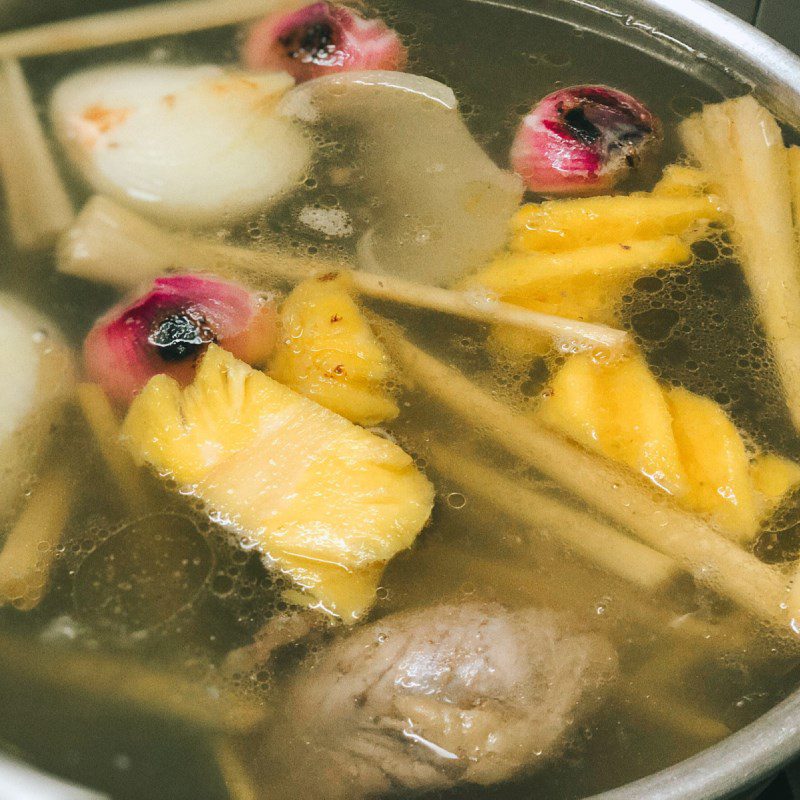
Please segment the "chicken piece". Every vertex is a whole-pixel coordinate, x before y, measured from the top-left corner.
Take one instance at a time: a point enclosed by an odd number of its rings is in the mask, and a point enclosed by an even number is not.
[[[564,618],[554,612],[531,608],[512,611],[496,604],[474,602],[397,613],[343,637],[320,655],[308,655],[290,680],[285,704],[291,735],[281,726],[279,742],[271,738],[264,753],[273,757],[284,748],[291,761],[291,788],[268,796],[312,796],[327,800],[352,800],[395,790],[418,791],[449,788],[466,782],[486,785],[507,779],[554,754],[575,722],[596,708],[617,671],[617,656],[609,643],[597,635],[569,632]]]

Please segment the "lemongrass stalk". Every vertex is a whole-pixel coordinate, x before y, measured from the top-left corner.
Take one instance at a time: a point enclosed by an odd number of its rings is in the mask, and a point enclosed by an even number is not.
[[[705,107],[702,112],[682,123],[680,131],[688,151],[713,178],[733,219],[731,233],[739,251],[742,268],[759,311],[762,324],[774,356],[787,405],[795,427],[800,429],[800,261],[792,214],[792,196],[789,177],[789,162],[779,126],[773,116],[752,97],[748,96]]]
[[[24,75],[17,60],[7,60],[0,62],[0,164],[11,232],[15,245],[22,250],[37,250],[51,246],[59,234],[73,224],[74,210],[55,163],[43,130]]]
[[[604,571],[614,575],[648,592],[664,589],[674,582],[681,571],[672,559],[625,535],[588,514],[558,500],[548,493],[526,486],[518,480],[511,479],[465,455],[438,445],[430,445],[427,452],[433,465],[441,472],[452,478],[471,495],[477,495],[508,516],[532,528],[532,533],[550,537]]]
[[[452,290],[414,283],[397,278],[353,270],[351,276],[353,285],[362,295],[375,299],[443,313],[486,324],[505,325],[546,335],[560,348],[572,352],[578,349],[602,348],[615,351],[624,349],[630,342],[627,332],[605,325],[585,322],[529,310],[516,305],[495,300],[482,293]]]
[[[267,710],[255,697],[241,698],[223,686],[209,686],[190,681],[178,672],[156,669],[138,664],[129,657],[123,658],[92,652],[40,646],[25,638],[8,634],[0,634],[0,673],[18,687],[35,685],[44,697],[49,693],[80,698],[83,706],[92,703],[129,710],[134,708],[141,712],[214,734],[237,736],[252,733],[264,720]]]
[[[149,503],[141,472],[120,440],[120,424],[104,391],[99,385],[91,383],[82,383],[77,386],[77,399],[84,417],[95,438],[102,457],[105,463],[118,485],[125,503],[132,511],[143,512]]]
[[[34,489],[20,516],[8,534],[0,552],[0,603],[11,603],[21,610],[30,610],[38,606],[47,588],[52,563],[66,524],[71,502],[72,491],[66,469],[58,466],[44,477]]]
[[[800,146],[794,145],[788,149],[788,157],[790,181],[796,234],[800,241]]]
[[[697,656],[696,652],[682,648],[675,648],[668,652],[662,650],[640,666],[625,685],[625,695],[630,701],[626,706],[627,710],[650,725],[654,722],[682,736],[705,742],[718,741],[730,734],[730,729],[721,721],[710,717],[687,705],[685,701],[675,696],[673,692],[692,682],[688,671]],[[629,688],[633,696],[627,697]]]
[[[300,4],[284,0],[179,0],[175,2],[154,3],[148,6],[101,13],[37,26],[0,35],[0,58],[36,56],[95,48],[242,23],[283,8],[288,8]]]
[[[338,262],[317,261],[278,250],[258,250],[215,243],[184,234],[170,232],[101,196],[94,196],[80,213],[74,226],[62,237],[58,252],[58,268],[66,273],[111,284],[120,288],[130,288],[165,271],[190,269],[215,272],[222,275],[248,275],[258,279],[268,278],[296,283],[316,273],[345,271],[348,265]],[[620,350],[628,344],[629,338],[626,332],[603,325],[592,324],[527,310],[516,306],[491,300],[471,292],[462,292],[414,283],[399,278],[350,270],[352,287],[364,296],[387,302],[448,314],[487,324],[503,324],[547,335],[560,347],[571,350],[601,347],[610,350]]]
[[[588,581],[584,568],[561,560],[557,570],[525,563],[516,558],[512,560],[497,553],[491,541],[485,542],[490,555],[469,552],[462,543],[426,542],[414,553],[413,572],[405,581],[413,580],[413,586],[440,585],[443,563],[448,571],[455,570],[472,584],[500,588],[504,598],[513,597],[514,601],[535,605],[551,605],[560,598],[568,608],[590,608],[604,591],[597,582]],[[604,617],[604,623],[622,623],[626,626],[632,624],[682,644],[676,649],[684,649],[687,642],[694,652],[738,653],[752,644],[752,627],[741,613],[733,613],[715,622],[701,619],[693,612],[680,614],[659,599],[655,603],[631,587],[623,593],[621,588],[614,590],[616,614]],[[571,586],[569,595],[564,595],[563,586]]]
[[[644,690],[640,693],[635,693],[634,697],[626,707],[627,711],[638,717],[648,725],[656,725],[667,729],[680,736],[708,744],[720,741],[730,735],[731,731],[722,721],[712,718],[683,703],[677,697]]]
[[[218,737],[213,744],[213,750],[216,762],[227,791],[229,800],[258,800],[261,795],[257,789],[252,776],[248,770],[246,765],[235,744],[226,738]]]
[[[702,518],[680,510],[667,498],[659,497],[641,481],[610,462],[586,451],[547,429],[535,420],[518,413],[483,390],[457,370],[446,365],[386,326],[385,339],[390,352],[407,377],[443,404],[477,428],[485,431],[499,444],[524,463],[534,467],[619,525],[635,534],[640,540],[674,560],[698,581],[716,590],[762,620],[783,627],[785,623],[782,607],[787,595],[785,578],[777,569],[765,564],[727,539]]]

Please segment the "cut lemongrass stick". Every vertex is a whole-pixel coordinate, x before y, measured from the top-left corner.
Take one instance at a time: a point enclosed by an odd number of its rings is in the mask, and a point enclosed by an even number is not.
[[[628,334],[624,331],[604,325],[585,322],[529,310],[522,307],[492,299],[483,293],[452,290],[414,283],[397,278],[358,271],[352,271],[351,276],[354,287],[362,294],[371,298],[449,314],[482,323],[506,325],[547,335],[560,347],[571,352],[576,349],[601,348],[619,351],[629,343]]]
[[[660,590],[671,584],[681,572],[677,564],[670,558],[595,519],[590,515],[560,501],[546,492],[526,486],[518,480],[511,479],[463,454],[438,445],[431,445],[426,452],[432,464],[441,472],[452,478],[470,494],[480,497],[510,517],[559,542],[572,551],[601,569],[649,592]]]
[[[242,756],[234,743],[227,739],[221,737],[214,740],[213,749],[218,768],[228,794],[229,800],[257,800],[261,796],[248,769]]]
[[[290,7],[299,3],[282,0],[180,0],[176,2],[155,3],[141,8],[120,10],[51,23],[0,35],[0,58],[37,56],[106,46],[242,23],[282,8]]]
[[[731,234],[738,248],[742,268],[757,306],[762,324],[773,354],[793,423],[800,431],[800,262],[793,220],[788,158],[781,131],[774,117],[752,97],[747,96],[719,104],[706,106],[703,111],[681,124],[680,133],[689,152],[713,178],[733,219]]]
[[[659,497],[642,482],[611,463],[582,449],[497,400],[462,374],[415,346],[385,324],[385,341],[397,364],[411,381],[477,428],[482,429],[510,453],[556,482],[655,549],[673,559],[700,582],[716,590],[762,620],[783,628],[785,623],[782,605],[788,597],[785,578],[777,569],[765,564],[727,539],[702,518],[678,509],[666,498]]]
[[[95,196],[84,207],[72,228],[61,239],[58,255],[59,269],[66,273],[124,288],[131,288],[148,279],[168,271],[192,269],[230,276],[248,275],[258,279],[270,278],[294,283],[317,273],[345,271],[348,265],[338,262],[317,261],[277,250],[258,250],[219,244],[183,234],[170,232],[101,196]],[[365,297],[457,316],[486,324],[503,324],[547,335],[560,347],[571,350],[593,348],[620,350],[629,343],[627,332],[613,328],[531,311],[472,293],[451,290],[409,282],[398,278],[350,270],[353,288]]]
[[[629,681],[623,685],[625,707],[628,712],[652,725],[654,721],[685,737],[705,742],[718,741],[731,733],[730,729],[722,721],[709,717],[688,704],[674,694],[691,682],[691,671],[698,655],[696,651],[685,648],[675,648],[666,655],[662,652],[646,661],[634,672]]]
[[[124,502],[132,511],[143,512],[149,503],[141,472],[120,440],[120,424],[105,393],[99,385],[91,383],[82,383],[77,386],[77,398],[82,412],[95,438],[102,457],[119,487]]]
[[[0,63],[0,163],[11,232],[16,246],[22,250],[35,250],[50,247],[59,234],[73,224],[74,210],[55,163],[42,127],[25,78],[18,61],[5,60]]]
[[[673,696],[650,692],[636,693],[626,708],[631,713],[647,724],[669,729],[682,737],[709,744],[720,741],[728,736],[733,731],[721,721],[714,719],[696,710]]]
[[[92,651],[77,651],[32,643],[26,638],[0,633],[0,671],[2,679],[18,687],[35,685],[45,697],[48,692],[57,693],[60,698],[80,699],[81,708],[91,704],[121,708],[128,714],[131,708],[149,715],[213,733],[235,736],[251,733],[263,722],[268,709],[253,696],[240,697],[223,686],[209,686],[189,681],[176,671],[159,670],[138,664],[130,658],[115,657]]]
[[[522,561],[516,556],[503,556],[488,540],[481,543],[490,554],[473,552],[463,543],[426,541],[415,549],[411,575],[403,575],[403,580],[413,587],[441,583],[442,564],[446,564],[447,573],[459,576],[452,585],[462,585],[464,581],[483,587],[499,587],[504,597],[510,596],[517,602],[534,605],[553,604],[555,596],[558,607],[581,608],[587,609],[595,606],[600,588],[596,582],[588,580],[584,567],[561,560],[557,571]],[[753,644],[753,622],[737,612],[715,622],[699,618],[695,612],[680,614],[663,602],[652,602],[641,592],[621,587],[615,591],[615,612],[602,618],[602,624],[622,624],[626,630],[631,626],[653,632],[661,640],[667,637],[681,643],[679,650],[684,650],[683,643],[690,642],[693,653],[739,653]],[[572,587],[568,595],[563,594],[564,585]]]
[[[788,158],[791,190],[796,234],[800,241],[800,146],[794,145],[788,149]]]
[[[50,569],[67,521],[71,502],[72,491],[66,470],[62,467],[57,467],[43,477],[34,489],[18,519],[8,534],[0,553],[0,603],[11,603],[19,609],[28,610],[35,608],[43,597],[49,581]]]

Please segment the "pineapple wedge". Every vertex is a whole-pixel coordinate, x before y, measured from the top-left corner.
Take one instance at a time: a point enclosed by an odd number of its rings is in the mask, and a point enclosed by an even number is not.
[[[284,302],[280,315],[281,337],[271,362],[270,374],[277,380],[316,402],[358,424],[371,426],[396,417],[400,410],[384,388],[390,369],[389,358],[352,298],[345,276],[331,277],[326,275],[308,280],[297,286]]]
[[[701,196],[707,192],[711,183],[711,179],[708,173],[700,169],[678,164],[671,164],[665,168],[661,178],[652,191],[652,196],[663,197],[694,197]]]
[[[649,194],[622,196],[603,196],[585,199],[557,200],[523,206],[512,219],[511,249],[520,252],[557,252],[637,240],[652,240],[671,235],[682,235],[694,229],[705,230],[709,223],[722,219],[722,211],[718,198],[709,195],[685,196],[666,196]]]
[[[779,505],[785,494],[800,485],[800,465],[785,458],[772,454],[763,454],[756,457],[750,465],[750,473],[756,495],[756,499],[760,519],[766,517]]]
[[[410,546],[430,515],[434,495],[432,486],[415,467],[410,456],[394,444],[363,429],[242,362],[213,344],[200,362],[194,382],[184,390],[169,376],[155,375],[131,405],[122,430],[134,458],[177,482],[182,490],[202,500],[215,516],[233,529],[246,543],[259,549],[268,564],[292,576],[311,596],[311,604],[321,606],[350,623],[365,613],[372,601],[383,565],[401,550]]]
[[[642,358],[637,355],[609,362],[595,358],[590,354],[579,354],[571,357],[551,381],[550,390],[537,409],[538,418],[546,425],[589,449],[621,463],[643,475],[659,487],[679,497],[686,493],[688,486],[672,427],[672,419],[663,392]]]
[[[571,252],[512,254],[500,256],[485,269],[469,279],[465,288],[480,286],[496,294],[501,300],[534,310],[572,318],[612,324],[621,286],[642,274],[654,271],[666,265],[679,265],[691,260],[691,250],[681,239],[672,236],[654,240],[580,248]]]
[[[750,473],[750,461],[740,434],[721,406],[710,399],[677,387],[668,392],[667,398],[673,421],[673,428],[682,461],[688,477],[689,490],[681,502],[687,509],[708,515],[720,530],[741,543],[750,542],[758,531],[760,518]]]
[[[680,388],[663,391],[640,355],[613,361],[583,353],[572,356],[556,375],[536,412],[541,422],[591,451],[597,452],[648,477],[651,482],[674,495],[682,508],[705,515],[725,536],[746,545],[757,535],[762,519],[774,510],[786,493],[800,484],[800,466],[778,455],[760,455],[751,461],[742,437],[721,406],[711,400]]]

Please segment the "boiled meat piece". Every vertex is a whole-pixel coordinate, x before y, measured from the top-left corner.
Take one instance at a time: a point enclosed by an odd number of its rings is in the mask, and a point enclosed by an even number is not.
[[[341,638],[327,649],[304,658],[288,684],[286,702],[288,721],[267,749],[273,759],[282,747],[291,770],[286,796],[313,796],[326,799],[374,796],[399,789],[414,790],[444,789],[462,783],[489,784],[507,779],[556,753],[571,727],[598,706],[617,671],[616,653],[608,642],[595,634],[572,632],[563,617],[551,611],[535,609],[509,610],[499,605],[475,602],[462,605],[446,605],[395,614]]]

